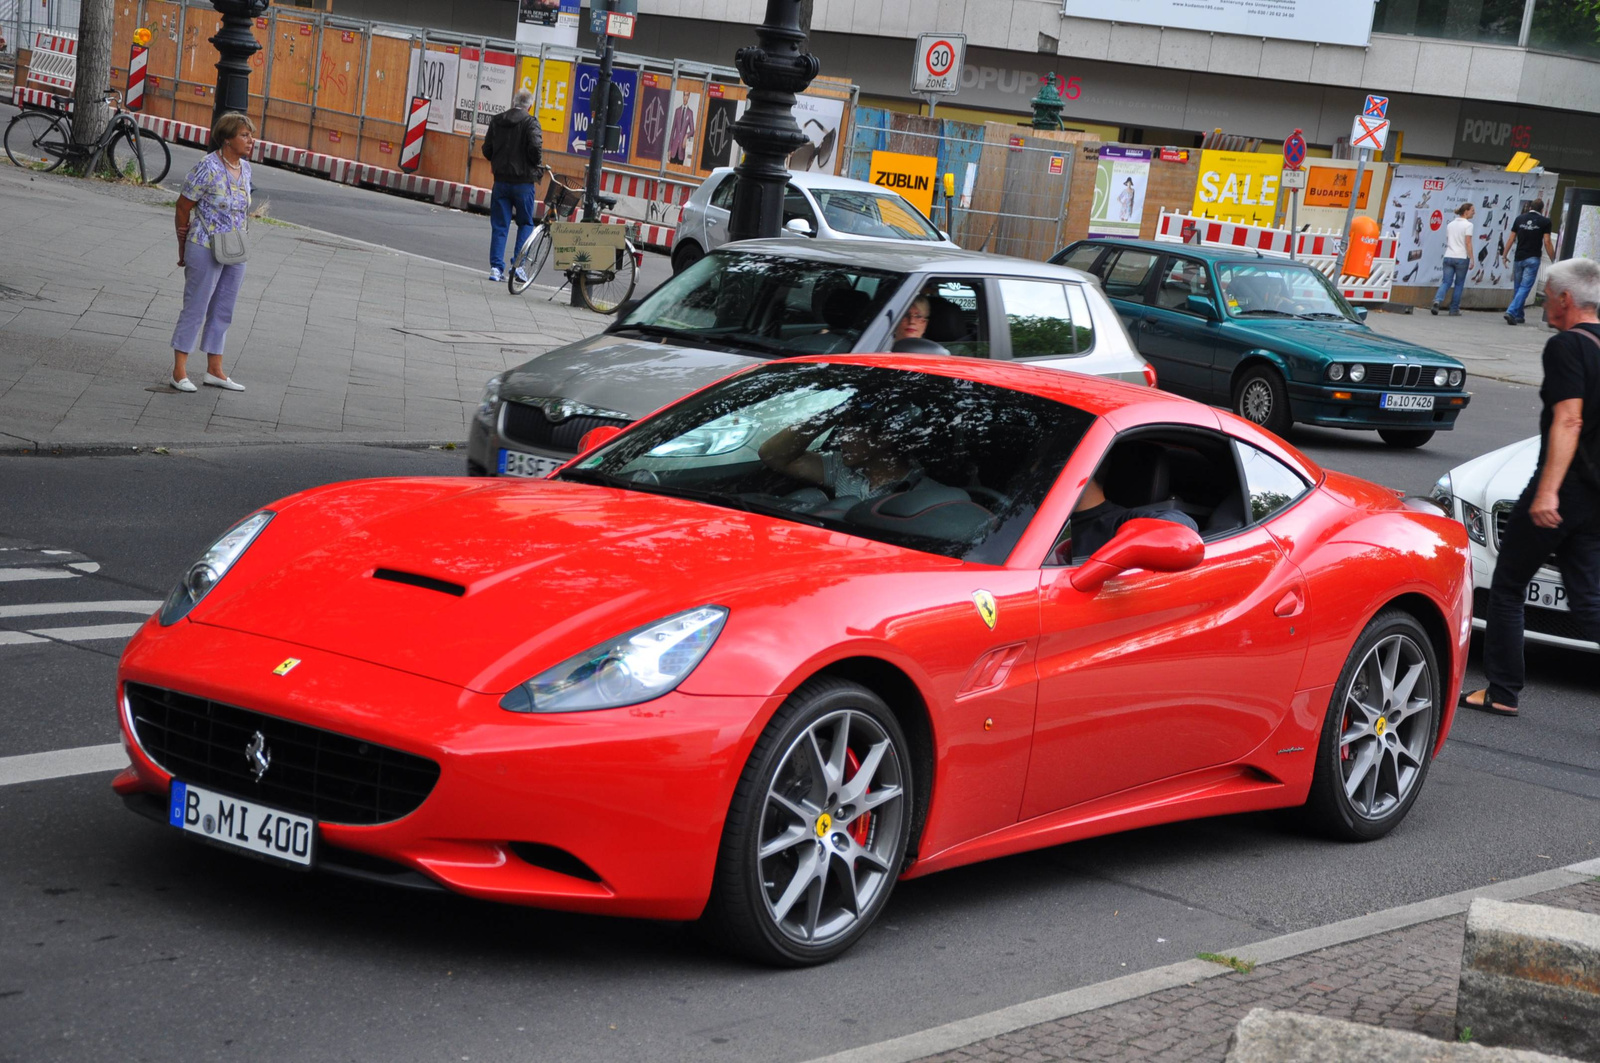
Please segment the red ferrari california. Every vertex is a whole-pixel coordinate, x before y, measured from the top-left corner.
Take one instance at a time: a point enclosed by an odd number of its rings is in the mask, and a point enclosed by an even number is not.
[[[114,783],[131,807],[193,838],[278,863],[551,908],[703,922],[738,951],[779,965],[823,962],[850,947],[883,911],[896,881],[988,858],[1183,818],[1294,806],[1335,837],[1371,840],[1395,828],[1415,801],[1450,724],[1470,640],[1470,560],[1463,526],[1363,480],[1322,470],[1281,440],[1221,411],[1148,389],[999,362],[906,356],[841,356],[767,363],[726,379],[602,440],[546,480],[403,479],[335,484],[294,495],[243,519],[204,553],[126,649],[119,668],[119,715],[132,764]]]

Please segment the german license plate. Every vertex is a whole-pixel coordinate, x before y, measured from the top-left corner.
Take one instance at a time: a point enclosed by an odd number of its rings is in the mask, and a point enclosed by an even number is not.
[[[498,459],[498,471],[501,475],[538,478],[546,476],[560,466],[563,462],[549,458],[500,448]]]
[[[312,819],[249,802],[174,780],[171,784],[168,821],[185,832],[271,858],[309,867],[312,863],[315,827]]]
[[[1399,394],[1383,393],[1380,398],[1380,407],[1385,409],[1400,410],[1430,411],[1434,409],[1434,396],[1417,394]]]
[[[1570,611],[1564,586],[1559,580],[1537,579],[1529,582],[1526,601],[1527,605],[1559,611]]]

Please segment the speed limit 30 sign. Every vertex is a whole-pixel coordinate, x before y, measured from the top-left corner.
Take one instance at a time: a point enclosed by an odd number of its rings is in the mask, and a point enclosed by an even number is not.
[[[911,82],[912,92],[916,94],[953,94],[959,91],[966,44],[965,34],[922,34],[918,39],[914,60]]]

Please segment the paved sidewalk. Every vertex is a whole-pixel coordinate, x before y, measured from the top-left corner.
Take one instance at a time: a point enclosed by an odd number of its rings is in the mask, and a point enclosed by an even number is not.
[[[1064,993],[905,1037],[840,1053],[812,1063],[1041,1063],[1060,1060],[1129,1063],[1187,1063],[1223,1060],[1235,1025],[1254,1007],[1267,1007],[1416,1032],[1440,1039],[1453,1039],[1466,910],[1473,895],[1600,913],[1600,860],[1588,862],[1234,949],[1244,971],[1197,959]]]
[[[258,224],[253,227],[251,259],[224,356],[227,371],[248,388],[243,394],[203,387],[194,395],[170,389],[170,336],[181,302],[183,271],[177,267],[172,222],[173,192],[29,173],[0,160],[0,447],[328,441],[461,441],[487,378],[542,351],[599,331],[610,320],[569,306],[538,287],[517,298],[479,272],[293,226]],[[205,362],[196,352],[188,365],[197,382]]]
[[[1472,376],[1483,376],[1512,383],[1537,386],[1542,382],[1541,354],[1546,340],[1556,333],[1543,324],[1543,308],[1530,306],[1527,313],[1527,323],[1520,326],[1506,325],[1502,312],[1464,311],[1460,317],[1452,318],[1444,313],[1433,317],[1426,308],[1414,310],[1412,314],[1374,310],[1369,313],[1368,324],[1380,333],[1434,348],[1459,359],[1467,368],[1469,391]]]

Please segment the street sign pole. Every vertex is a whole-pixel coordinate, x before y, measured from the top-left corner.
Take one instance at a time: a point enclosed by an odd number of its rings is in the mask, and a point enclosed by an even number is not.
[[[1349,251],[1351,229],[1360,195],[1368,157],[1368,149],[1360,142],[1370,139],[1378,150],[1382,150],[1388,130],[1387,110],[1389,99],[1383,96],[1367,95],[1361,114],[1356,117],[1352,132],[1352,143],[1356,145],[1358,153],[1358,163],[1348,205],[1341,238],[1341,256]]]
[[[1345,252],[1349,249],[1350,231],[1359,198],[1367,162],[1368,149],[1364,148],[1358,149],[1358,163],[1342,232],[1342,241]]]
[[[927,96],[928,108],[928,117],[935,117],[937,102],[937,94],[930,94]]]
[[[1305,183],[1302,167],[1306,156],[1306,143],[1301,129],[1296,129],[1292,135],[1285,140],[1283,149],[1286,177],[1280,180],[1280,190],[1288,190],[1290,195],[1290,231],[1289,250],[1291,261],[1297,258],[1295,248],[1298,229],[1298,205]],[[1293,174],[1292,180],[1286,175]]]

